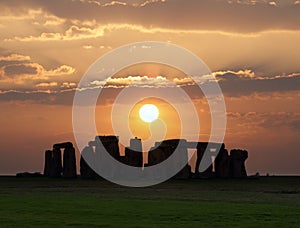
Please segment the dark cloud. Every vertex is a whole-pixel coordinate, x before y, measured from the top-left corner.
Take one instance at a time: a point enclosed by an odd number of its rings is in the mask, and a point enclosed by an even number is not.
[[[29,65],[10,65],[5,67],[4,66],[5,75],[9,77],[11,77],[18,76],[23,74],[24,75],[36,75],[38,72],[37,68],[33,66]]]
[[[9,91],[0,93],[0,101],[5,102],[9,101],[30,102],[41,104],[47,104],[52,105],[56,104],[61,105],[71,105],[73,100],[74,95],[75,91],[69,90],[71,91],[57,92],[46,92],[48,91],[43,92],[35,91],[30,92],[14,91]]]
[[[17,65],[21,63],[27,63],[30,61],[25,61],[11,60],[10,61],[4,60],[0,60],[0,68],[4,66],[8,66]]]
[[[243,77],[230,73],[229,73],[221,76],[217,76],[220,80],[219,84],[222,90],[226,95],[231,96],[238,96],[249,95],[255,93],[263,93],[282,92],[299,91],[300,87],[300,75],[291,76],[287,76],[268,78],[255,78]]]
[[[300,132],[300,113],[284,112],[272,112],[268,113],[250,112],[246,113],[230,112],[227,115],[229,121],[234,120],[238,122],[239,126],[245,128],[245,129],[254,128],[258,128],[273,129],[275,130],[283,127],[295,131]]]
[[[82,20],[96,20],[99,24],[112,23],[120,23],[139,24],[148,27],[157,27],[175,29],[183,29],[187,30],[192,29],[217,30],[241,32],[252,32],[266,30],[288,29],[293,30],[300,29],[300,13],[299,15],[300,4],[277,4],[279,5],[269,4],[273,1],[256,1],[255,4],[248,1],[241,2],[237,1],[231,3],[225,0],[185,0],[149,1],[149,4],[143,4],[138,6],[134,6],[130,4],[111,4],[105,7],[100,4],[95,4],[96,1],[82,1],[60,0],[55,1],[37,0],[24,1],[10,0],[0,2],[2,8],[8,7],[14,10],[15,14],[26,11],[26,8],[41,8],[50,13],[62,18]]]
[[[26,90],[12,91],[0,91],[0,102],[14,101],[29,102],[37,103],[41,104],[58,105],[73,105],[73,101],[75,93],[75,88],[73,89],[62,90],[56,89],[48,90],[30,91]],[[102,89],[99,95],[99,87],[76,92],[81,96],[81,101],[80,105],[85,106],[93,105],[95,100],[92,99],[97,98],[97,105],[111,105],[116,99],[119,94],[122,90],[122,88],[106,88]],[[172,92],[176,88],[136,88],[129,92],[134,93],[134,96],[129,96],[127,100],[128,104],[131,104],[136,101],[136,97],[142,98],[147,90],[148,94],[154,90],[163,90],[168,93],[172,94]],[[178,102],[184,102],[186,101],[178,97]]]
[[[54,81],[49,81],[49,78],[54,77],[52,78],[58,77],[63,80],[64,76],[68,76],[72,75],[76,71],[73,67],[65,65],[61,65],[56,68],[48,70],[38,63],[31,61],[30,56],[26,56],[17,54],[9,54],[11,55],[1,56],[0,54],[0,90],[7,90],[7,88],[14,89],[27,88],[29,92],[32,91],[32,87],[49,87],[53,87],[60,84]],[[60,86],[67,88],[72,88],[77,84],[73,82],[64,81]]]
[[[224,73],[220,74],[216,73],[216,77],[219,81],[219,85],[225,97],[236,97],[249,96],[255,94],[262,94],[262,96],[267,94],[292,92],[299,91],[300,79],[300,74],[294,74],[285,76],[265,77],[266,78],[249,77],[254,73],[250,71],[245,71],[247,74],[242,74],[243,71],[234,72],[229,70],[229,73]],[[26,89],[15,91],[9,91],[5,92],[5,90],[0,93],[0,101],[11,101],[15,100],[24,101],[31,101],[39,103],[52,104],[72,105],[76,84],[71,82],[71,87],[67,82],[61,83],[45,83],[39,83],[39,88],[46,88],[43,90],[37,91]],[[114,101],[117,96],[126,86],[122,86],[103,87],[101,94],[101,99],[97,100],[102,104],[109,104]],[[134,100],[136,96],[142,97],[146,90],[163,90],[171,95],[177,87],[170,87],[164,83],[157,86],[142,87],[144,86],[142,85],[134,87],[134,91],[135,95],[131,98]],[[201,88],[189,82],[186,84],[181,84],[181,88],[193,99],[200,99],[204,97]],[[90,105],[90,97],[99,96],[97,95],[99,88],[95,86],[80,92],[85,97],[86,105]],[[201,86],[211,86],[210,82],[206,82]],[[54,88],[50,87],[53,84]],[[132,101],[128,100],[129,104]]]
[[[254,73],[251,71],[246,70],[246,71],[241,70],[236,72],[232,71],[224,72],[218,72],[214,73],[220,87],[225,97],[236,97],[249,96],[255,94],[263,94],[282,93],[300,91],[300,73],[295,73],[288,75],[282,75],[271,77],[256,77]],[[188,94],[194,99],[202,98],[203,95],[199,86],[194,83],[189,82],[181,84],[181,85]],[[216,82],[207,82],[201,85],[207,88],[214,88]]]

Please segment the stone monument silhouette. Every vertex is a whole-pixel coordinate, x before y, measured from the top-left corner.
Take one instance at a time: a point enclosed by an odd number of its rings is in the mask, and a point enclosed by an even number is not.
[[[76,178],[77,174],[76,169],[76,163],[75,148],[74,148],[72,143],[70,142],[66,142],[64,143],[54,144],[53,146],[53,150],[46,150],[45,153],[44,175],[44,176],[53,177],[60,177],[62,176],[66,178]],[[63,165],[62,162],[62,156],[61,149],[64,149],[63,158]]]
[[[90,141],[81,153],[80,162],[80,174],[83,179],[91,179],[98,178],[97,169],[109,169],[112,176],[116,175],[120,171],[113,167],[106,163],[104,167],[99,167],[98,160],[103,158],[104,153],[108,153],[112,158],[124,164],[135,167],[141,168],[158,164],[169,158],[177,148],[179,156],[175,157],[179,160],[172,160],[174,167],[180,162],[184,164],[182,169],[172,178],[176,179],[201,178],[243,178],[247,177],[245,162],[248,157],[248,152],[245,150],[235,149],[231,150],[229,155],[224,143],[192,142],[187,141],[184,139],[175,139],[165,140],[161,142],[156,142],[148,153],[148,163],[144,164],[143,158],[142,143],[141,139],[136,137],[130,140],[130,146],[125,148],[125,156],[120,156],[119,144],[119,140],[118,136],[109,135],[111,136],[96,136],[94,141]],[[44,176],[51,177],[57,177],[74,178],[77,176],[76,171],[76,163],[75,150],[71,142],[66,142],[53,145],[53,150],[46,150],[45,155]],[[195,173],[191,173],[191,168],[188,162],[188,149],[197,148],[197,158],[195,166]],[[199,172],[200,165],[203,160],[208,158],[209,166],[205,171]],[[63,160],[61,149],[64,149],[63,156]],[[207,150],[209,154],[204,154]],[[218,152],[218,147],[221,150]]]

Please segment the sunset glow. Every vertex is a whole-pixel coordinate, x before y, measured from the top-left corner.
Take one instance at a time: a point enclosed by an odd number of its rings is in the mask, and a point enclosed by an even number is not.
[[[238,147],[248,150],[250,155],[247,164],[249,174],[261,173],[280,174],[300,174],[299,140],[300,136],[300,112],[299,108],[300,96],[300,70],[299,66],[300,52],[300,24],[299,1],[293,0],[240,0],[188,0],[144,1],[140,0],[116,2],[107,0],[99,1],[34,1],[0,1],[0,8],[0,137],[0,174],[13,174],[20,171],[41,171],[44,150],[56,142],[67,141],[75,142],[72,125],[72,108],[74,95],[80,80],[88,69],[97,59],[122,46],[130,43],[148,41],[159,41],[178,45],[193,53],[205,62],[218,82],[226,101],[227,128],[224,142],[229,149]],[[182,89],[191,99],[199,116],[187,112],[190,119],[198,118],[201,126],[199,140],[204,141],[208,140],[211,132],[211,115],[209,105],[202,92],[188,76],[175,67],[150,63],[131,65],[112,76],[108,70],[106,79],[99,79],[95,72],[94,80],[87,84],[91,92],[93,88],[103,88],[95,110],[95,120],[97,132],[102,135],[114,135],[111,116],[115,100],[121,92],[132,86],[137,88],[133,98],[143,98],[143,93],[161,90],[171,94],[176,87]],[[150,125],[159,132],[165,128],[165,139],[180,137],[181,129],[180,123],[180,115],[171,103],[150,98],[135,104],[129,114],[116,116],[117,121],[129,123],[130,135],[123,140],[126,148],[132,135],[146,140],[151,137]],[[154,104],[159,111],[159,117],[154,111],[145,123],[139,113],[141,107],[146,104]],[[112,67],[127,57],[118,56],[110,63]],[[179,105],[186,103],[182,98],[175,102]],[[191,68],[190,63],[183,60],[182,64]],[[80,152],[76,147],[76,155],[79,162]]]

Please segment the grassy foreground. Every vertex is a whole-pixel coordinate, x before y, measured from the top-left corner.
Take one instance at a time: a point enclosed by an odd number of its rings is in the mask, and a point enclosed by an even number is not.
[[[300,227],[300,177],[263,177],[259,179],[237,180],[204,180],[170,181],[153,187],[143,188],[133,188],[121,187],[102,180],[83,180],[79,179],[73,180],[38,178],[26,178],[0,177],[0,227],[183,227],[230,227],[234,226],[245,227]]]

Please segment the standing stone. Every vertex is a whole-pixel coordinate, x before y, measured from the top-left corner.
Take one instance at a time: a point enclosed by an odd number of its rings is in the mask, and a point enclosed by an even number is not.
[[[64,150],[63,159],[63,177],[70,178],[76,178],[77,174],[76,169],[76,163],[75,150],[73,146],[74,145],[69,145],[71,146],[67,146]]]
[[[216,177],[221,178],[229,178],[230,176],[230,158],[224,144],[222,144],[221,148],[214,162],[215,166],[215,173]]]
[[[52,154],[53,154],[52,161],[51,169],[50,173],[50,177],[61,177],[62,169],[62,162],[61,153],[60,149],[56,148],[54,148]]]
[[[160,147],[153,147],[153,149],[152,147],[148,153],[148,166],[152,166],[160,163],[165,160],[165,155],[163,149]]]
[[[117,136],[96,136],[95,139],[96,147],[95,152],[96,160],[95,160],[97,164],[95,165],[99,165],[101,160],[102,161],[104,160],[103,159],[106,154],[107,157],[107,153],[114,159],[118,161],[121,161],[120,151],[119,150],[119,140]],[[106,162],[101,162],[102,166],[98,169],[110,171],[107,174],[109,178],[113,178],[117,175],[119,171],[116,166],[112,166],[111,162]],[[108,156],[108,161],[111,159]]]
[[[44,176],[49,177],[51,172],[52,160],[52,151],[50,150],[46,150],[45,152],[45,156],[44,171]]]
[[[174,152],[177,148],[178,150],[178,155],[177,159],[173,159],[173,166],[181,166],[181,164],[185,164],[181,170],[175,175],[172,177],[175,179],[186,179],[190,177],[191,169],[191,167],[187,164],[188,162],[188,157],[186,145],[186,140],[175,139],[173,140],[166,140],[156,144],[154,148],[151,148],[151,149],[148,154],[148,162],[147,166],[152,166],[160,163],[164,161],[170,157]]]
[[[208,145],[208,143],[198,143],[197,148],[197,156],[196,165],[195,174],[196,178],[210,178],[214,176],[213,172],[213,168],[212,164],[203,172],[199,172],[199,170],[200,164],[202,160],[206,149]],[[211,162],[210,160],[209,162]]]
[[[135,138],[130,140],[130,145],[129,149],[127,146],[125,149],[125,156],[127,159],[128,165],[136,167],[142,167],[143,165],[143,156],[141,139],[140,139],[136,137]]]
[[[74,178],[77,176],[76,171],[76,163],[75,150],[72,143],[70,142],[65,142],[63,143],[54,144],[53,147],[53,151],[59,151],[61,155],[61,149],[64,149],[63,158],[63,165],[61,169],[61,170],[63,177],[70,178]],[[56,171],[59,172],[60,167],[58,166],[56,166],[58,170]],[[60,160],[61,162],[61,157]]]
[[[93,163],[94,161],[94,157],[95,157],[93,149],[91,146],[88,146],[84,148],[81,153],[80,164],[80,174],[83,179],[93,179],[97,177],[97,175],[95,172],[90,166],[85,159],[86,159],[90,162],[88,163]]]
[[[96,146],[96,153],[101,153],[101,154],[106,151],[102,151],[102,147],[99,144],[99,139],[105,149],[111,156],[117,160],[119,160],[120,155],[119,148],[119,140],[117,136],[96,136],[95,141],[98,142]]]
[[[137,167],[142,167],[143,165],[143,153],[141,152],[136,151],[131,149],[132,148],[126,147],[125,150],[125,156],[127,160],[125,161],[127,161],[127,165]]]
[[[130,139],[130,149],[138,152],[142,152],[142,144],[141,139],[140,139],[136,137],[132,139]]]
[[[231,176],[235,178],[238,178],[247,177],[247,174],[245,166],[245,162],[248,157],[248,153],[246,150],[234,149],[230,151],[230,166]]]

